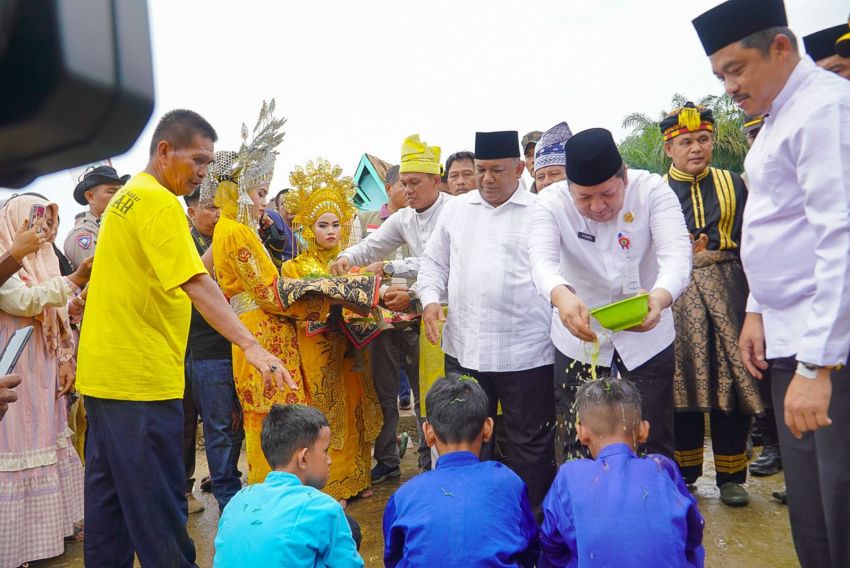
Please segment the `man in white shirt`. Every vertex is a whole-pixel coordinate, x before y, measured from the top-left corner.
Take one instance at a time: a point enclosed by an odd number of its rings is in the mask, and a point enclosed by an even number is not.
[[[414,279],[418,276],[422,254],[439,216],[444,207],[453,197],[438,190],[442,168],[440,160],[440,148],[420,141],[419,134],[407,137],[402,145],[399,180],[406,195],[409,206],[399,210],[384,221],[375,231],[370,233],[359,243],[343,251],[330,269],[334,275],[346,274],[352,266],[366,266],[368,271],[380,274],[388,281],[394,278]],[[381,297],[388,309],[399,311],[407,310],[411,301],[416,301],[416,292],[412,289],[404,291],[391,286]],[[395,390],[380,388],[382,408],[388,422],[392,422],[392,417],[397,415],[397,385]],[[431,470],[431,453],[424,441],[420,425],[419,467],[424,470]],[[420,418],[420,393],[418,376],[408,375],[416,403],[414,407],[416,416]],[[409,256],[391,261],[383,260],[403,245],[409,252]],[[375,471],[375,479],[379,479],[396,465],[389,461]],[[375,377],[376,385],[384,382],[382,377]],[[384,455],[381,450],[376,457]]]
[[[764,115],[764,124],[745,161],[750,190],[742,231],[741,257],[750,287],[747,314],[739,342],[745,364],[753,375],[760,377],[770,359],[772,396],[777,418],[784,417],[779,433],[793,537],[802,567],[850,567],[850,434],[850,374],[846,366],[850,349],[850,111],[850,82],[815,66],[809,57],[800,57],[794,34],[789,30],[782,0],[731,0],[712,9],[692,21],[716,75],[746,115]]]
[[[806,52],[819,67],[835,73],[844,78],[850,80],[850,57],[845,57],[838,53],[836,44],[839,39],[848,32],[848,26],[846,22],[821,30],[803,37],[803,41]]]
[[[609,130],[593,128],[574,135],[565,145],[567,180],[550,185],[541,195],[533,211],[529,244],[533,281],[540,294],[556,308],[550,332],[555,346],[555,393],[558,412],[557,442],[560,461],[584,453],[575,438],[574,396],[581,381],[591,378],[593,342],[599,340],[598,373],[606,376],[614,365],[624,378],[634,381],[641,394],[643,416],[651,425],[646,451],[674,458],[673,414],[674,330],[670,306],[688,285],[691,263],[691,244],[678,198],[660,176],[637,170],[628,172]],[[630,297],[642,290],[649,290],[649,313],[641,325],[624,331],[595,333],[591,326],[589,310]]]
[[[553,351],[548,332],[551,316],[551,309],[536,293],[532,284],[528,253],[531,208],[537,196],[519,189],[519,181],[523,168],[516,131],[476,133],[475,161],[478,190],[458,197],[446,206],[435,228],[422,260],[418,282],[428,340],[435,344],[439,338],[439,322],[446,319],[439,300],[448,293],[448,314],[442,337],[446,374],[452,376],[469,375],[477,379],[489,397],[490,417],[495,417],[500,401],[508,443],[507,463],[527,484],[530,504],[538,510],[555,474],[553,435],[554,407],[552,393]],[[492,459],[493,444],[489,442],[482,451],[483,459]]]

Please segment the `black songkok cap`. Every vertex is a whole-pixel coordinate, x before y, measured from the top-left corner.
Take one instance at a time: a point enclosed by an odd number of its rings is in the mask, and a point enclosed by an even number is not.
[[[739,41],[757,32],[774,27],[787,26],[787,19],[783,0],[727,0],[727,1],[705,12],[692,21],[694,27],[708,56],[731,44]]]
[[[565,145],[567,178],[572,182],[584,186],[594,186],[606,181],[615,175],[624,163],[610,131],[602,128],[591,128],[574,135]]]
[[[821,30],[806,36],[803,39],[805,50],[815,62],[834,55],[836,55],[836,43],[838,39],[850,30],[845,22],[842,24]]]
[[[496,132],[476,132],[474,155],[476,159],[487,160],[509,158],[520,158],[519,141],[518,131],[498,131]]]
[[[845,33],[835,42],[835,47],[837,54],[841,56],[846,58],[850,58],[850,29],[845,31]],[[848,21],[848,25],[850,26],[850,21]]]

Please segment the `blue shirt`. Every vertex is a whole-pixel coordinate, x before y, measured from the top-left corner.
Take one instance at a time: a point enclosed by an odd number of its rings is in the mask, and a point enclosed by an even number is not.
[[[439,457],[436,469],[419,475],[402,485],[390,499],[385,509],[383,523],[385,546],[384,561],[386,567],[484,566],[499,567],[532,566],[538,554],[538,529],[531,511],[525,485],[515,473],[502,464],[491,461],[482,462],[471,452],[452,452]]]
[[[607,445],[595,460],[583,459],[568,462],[562,466],[543,504],[544,522],[541,531],[541,566],[575,567],[579,566],[686,567],[703,567],[704,551],[702,544],[703,519],[698,510],[695,498],[689,493],[675,464],[664,456],[654,455],[639,459],[627,444]]]
[[[295,245],[295,237],[291,228],[286,224],[281,216],[277,211],[270,209],[266,209],[265,212],[272,221],[275,227],[285,239],[280,260],[285,262],[294,258],[297,254],[297,248]]]
[[[312,567],[359,568],[364,565],[356,549],[349,524],[339,503],[331,497],[314,488],[303,485],[296,475],[283,472],[270,472],[264,482],[246,487],[238,492],[224,509],[215,540],[214,568],[273,566],[292,568]]]

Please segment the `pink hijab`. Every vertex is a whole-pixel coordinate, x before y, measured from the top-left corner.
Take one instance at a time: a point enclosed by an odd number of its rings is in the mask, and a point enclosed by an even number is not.
[[[53,232],[58,231],[58,205],[37,196],[25,194],[8,200],[0,210],[0,252],[6,252],[10,250],[17,232],[29,217],[31,207],[36,204],[43,205],[52,211],[54,220]],[[16,275],[29,287],[49,282],[56,277],[61,276],[58,259],[53,248],[52,240],[48,239],[38,251],[25,257],[22,262],[22,267]],[[42,324],[42,332],[48,348],[48,353],[52,356],[58,355],[60,346],[70,340],[70,331],[67,307],[57,308],[46,308],[36,317]]]

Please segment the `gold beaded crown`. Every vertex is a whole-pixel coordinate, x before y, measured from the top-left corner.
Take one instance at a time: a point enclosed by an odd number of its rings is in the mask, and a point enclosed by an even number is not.
[[[311,161],[304,167],[298,165],[290,175],[290,184],[293,189],[286,194],[284,198],[287,210],[294,215],[293,226],[303,230],[302,236],[311,243],[314,238],[312,227],[318,217],[327,212],[337,215],[343,228],[342,242],[346,242],[349,222],[357,213],[352,201],[357,188],[350,176],[341,177],[342,168],[331,164],[327,160],[320,158],[315,163]]]

